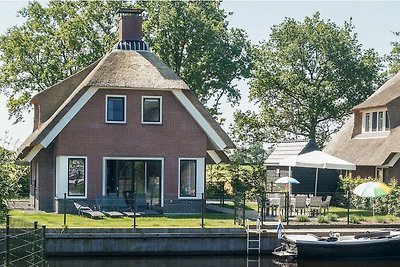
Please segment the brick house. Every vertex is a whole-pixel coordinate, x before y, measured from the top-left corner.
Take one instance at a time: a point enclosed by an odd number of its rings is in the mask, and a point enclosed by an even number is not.
[[[375,177],[384,182],[389,182],[393,178],[400,179],[400,118],[399,114],[400,100],[400,73],[398,73],[384,84],[366,100],[352,109],[353,113],[349,119],[327,145],[323,150],[330,154],[352,162],[357,166],[356,171],[352,171],[352,176],[369,177]]]
[[[32,100],[34,107],[34,130],[17,151],[19,159],[31,163],[31,200],[36,210],[56,211],[60,208],[58,200],[66,194],[68,199],[93,202],[96,197],[112,193],[127,197],[134,192],[144,194],[150,204],[166,213],[181,212],[198,212],[205,187],[205,163],[229,162],[224,150],[236,147],[231,140],[183,81],[153,53],[142,39],[142,10],[121,10],[119,24],[119,41],[111,52],[81,71],[37,94]]]

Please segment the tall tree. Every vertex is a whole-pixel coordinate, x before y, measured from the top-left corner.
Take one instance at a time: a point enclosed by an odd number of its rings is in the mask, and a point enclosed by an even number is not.
[[[220,1],[142,1],[137,4],[145,9],[146,20],[144,24],[145,38],[154,52],[185,81],[196,94],[203,104],[211,103],[211,110],[217,113],[223,96],[227,97],[229,103],[236,104],[240,99],[240,93],[233,80],[248,77],[251,62],[250,51],[250,44],[244,31],[236,28],[228,28],[227,15],[220,5]]]
[[[352,107],[366,99],[374,90],[379,79],[380,59],[372,49],[363,50],[358,42],[351,20],[340,27],[331,21],[321,19],[320,14],[316,13],[311,17],[307,17],[301,22],[287,17],[282,24],[273,26],[269,40],[254,48],[255,61],[250,84],[250,98],[259,103],[261,112],[239,112],[235,114],[236,126],[234,130],[239,138],[245,139],[249,137],[257,140],[272,142],[281,139],[311,139],[322,145],[328,140],[330,135],[340,127]],[[249,130],[250,134],[243,135],[243,128]]]
[[[20,26],[15,26],[7,30],[5,34],[0,37],[0,61],[3,63],[0,68],[0,88],[8,97],[7,105],[9,110],[9,115],[17,121],[22,120],[22,111],[31,109],[29,101],[33,95],[62,80],[87,66],[98,59],[111,49],[112,45],[116,43],[114,15],[124,2],[120,1],[63,1],[51,0],[46,7],[37,2],[29,2],[27,7],[18,12],[26,21]]]
[[[391,43],[393,47],[389,55],[386,56],[386,60],[388,64],[388,69],[387,73],[389,76],[393,76],[394,75],[400,71],[400,41],[396,41]],[[392,33],[398,37],[400,37],[400,32],[394,32]]]
[[[132,6],[130,1],[123,0],[115,1],[73,1],[51,0],[48,5],[43,6],[38,2],[29,2],[27,7],[18,13],[27,20],[20,26],[13,27],[0,37],[0,61],[4,64],[0,65],[0,90],[8,96],[9,115],[17,122],[22,120],[22,111],[31,109],[29,99],[35,94],[82,69],[106,54],[116,42],[116,24],[114,15],[119,8]],[[240,97],[239,91],[231,82],[249,74],[249,65],[250,61],[247,51],[249,44],[244,32],[238,29],[228,29],[227,15],[220,7],[219,2],[184,1],[174,2],[145,1],[136,4],[146,8],[146,19],[144,28],[146,39],[156,53],[189,84],[203,103],[210,102],[216,113],[223,95],[232,103],[237,103]]]

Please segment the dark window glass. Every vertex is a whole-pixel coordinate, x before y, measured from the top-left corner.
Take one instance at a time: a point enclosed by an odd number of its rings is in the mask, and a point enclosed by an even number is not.
[[[143,98],[143,122],[156,123],[160,123],[161,121],[161,107],[160,98]]]
[[[378,112],[378,131],[383,131],[383,122],[384,124],[383,112]]]
[[[85,182],[86,178],[85,173],[85,159],[83,158],[69,158],[68,161],[68,196],[85,196]]]
[[[181,160],[180,163],[180,197],[196,197],[196,160]]]
[[[385,130],[388,131],[389,131],[390,127],[389,119],[388,112],[387,110],[385,113]]]
[[[107,100],[107,121],[110,122],[124,122],[125,120],[125,98],[123,97],[108,97]]]
[[[376,131],[377,129],[377,112],[373,112],[372,115],[372,131]]]

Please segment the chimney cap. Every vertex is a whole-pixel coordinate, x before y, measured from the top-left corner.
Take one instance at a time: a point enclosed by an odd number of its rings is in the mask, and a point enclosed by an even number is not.
[[[122,8],[120,9],[115,13],[122,15],[125,14],[135,14],[139,15],[145,10],[141,8]]]

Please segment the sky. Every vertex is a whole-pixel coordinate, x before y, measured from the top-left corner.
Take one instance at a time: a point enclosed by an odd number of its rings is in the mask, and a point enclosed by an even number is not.
[[[229,0],[222,3],[222,7],[228,12],[234,12],[228,18],[229,26],[245,29],[252,43],[256,44],[268,39],[272,26],[282,23],[286,16],[301,21],[307,16],[311,16],[319,10],[322,19],[334,21],[338,26],[342,26],[344,22],[352,19],[358,38],[364,49],[373,48],[381,55],[388,54],[391,49],[391,42],[398,40],[391,32],[400,30],[398,15],[400,8],[400,1],[239,1]],[[6,107],[6,99],[5,95],[0,95],[0,140],[4,138],[6,130],[8,139],[12,138],[13,146],[20,145],[32,131],[33,123],[33,113],[24,113],[24,122],[13,125],[12,121],[8,120],[8,113]],[[0,34],[4,34],[9,27],[23,23],[23,19],[17,16],[17,11],[26,6],[28,1],[12,1],[0,0]],[[242,81],[237,83],[242,95],[242,100],[239,106],[233,107],[224,102],[221,108],[226,121],[223,127],[227,132],[232,121],[232,115],[235,110],[243,110],[254,109],[255,104],[250,102],[247,97],[249,90],[246,82]]]

